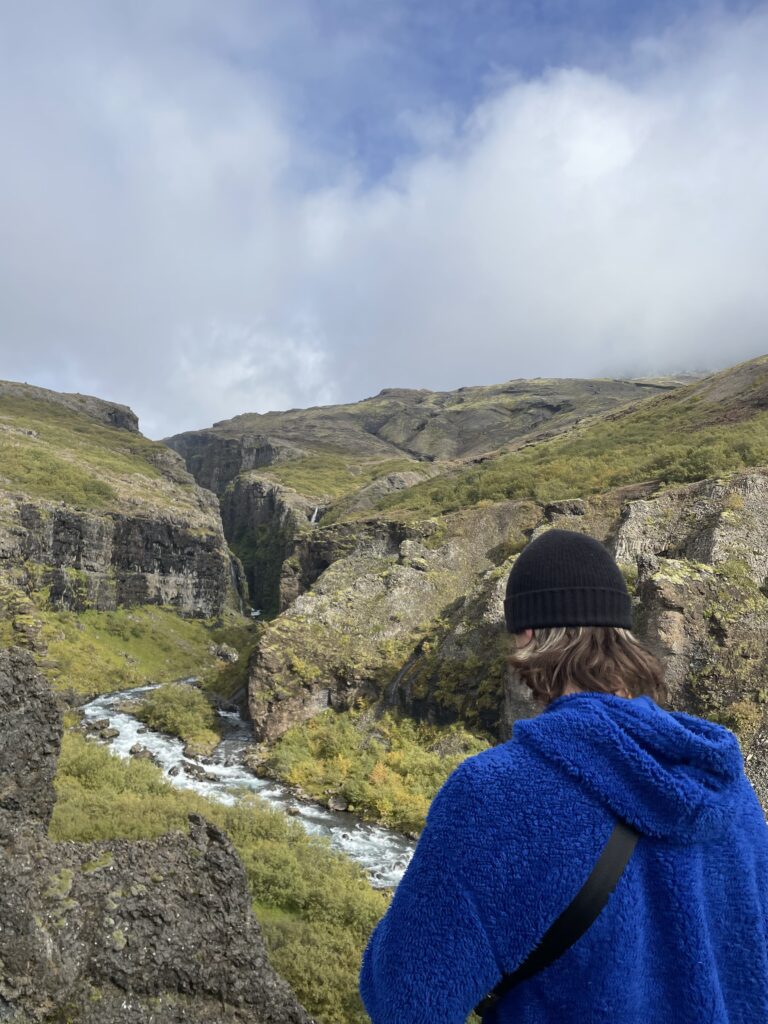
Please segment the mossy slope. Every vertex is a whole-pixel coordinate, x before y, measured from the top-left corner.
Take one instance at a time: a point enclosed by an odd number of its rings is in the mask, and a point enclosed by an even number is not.
[[[227,807],[173,787],[163,779],[160,771],[147,761],[124,761],[76,734],[66,732],[56,778],[57,799],[49,835],[57,841],[87,842],[111,839],[154,839],[170,831],[186,832],[189,813],[200,814],[226,831],[245,866],[254,911],[260,923],[272,966],[288,981],[301,1002],[323,1024],[363,1024],[368,1019],[358,996],[357,981],[360,958],[372,928],[385,911],[391,893],[371,888],[361,867],[330,848],[328,839],[308,836],[302,827],[254,796],[235,807]]]
[[[476,467],[459,469],[382,498],[375,507],[390,514],[430,514],[475,505],[478,501],[529,497],[543,500],[594,495],[616,486],[651,480],[664,484],[700,480],[747,467],[768,464],[768,356],[763,356],[623,409],[595,415],[547,440],[521,445],[514,451],[485,460]]]

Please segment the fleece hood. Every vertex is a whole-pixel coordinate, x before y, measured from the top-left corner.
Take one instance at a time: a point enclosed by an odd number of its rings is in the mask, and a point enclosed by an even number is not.
[[[629,699],[610,694],[588,692],[563,695],[550,703],[537,717],[515,721],[512,737],[578,781],[617,816],[644,834],[679,841],[698,841],[712,837],[727,827],[728,817],[738,805],[738,790],[745,778],[743,757],[735,734],[723,726],[685,713],[663,709],[647,695]]]

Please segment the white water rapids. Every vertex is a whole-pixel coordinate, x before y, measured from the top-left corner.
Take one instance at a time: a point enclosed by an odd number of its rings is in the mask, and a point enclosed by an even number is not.
[[[110,727],[119,731],[119,735],[108,741],[108,746],[117,755],[128,759],[132,747],[137,744],[151,752],[169,782],[180,789],[189,789],[224,804],[234,805],[244,789],[289,814],[311,834],[320,834],[329,837],[332,847],[362,864],[374,889],[396,887],[416,846],[414,842],[386,828],[362,821],[350,812],[332,811],[319,804],[298,800],[283,783],[257,776],[242,764],[242,755],[252,742],[251,726],[236,712],[219,711],[223,737],[211,758],[198,759],[186,757],[182,740],[149,729],[127,712],[118,710],[119,706],[155,688],[149,686],[102,695],[82,707],[85,718],[91,721],[108,720]],[[184,766],[190,766],[192,771],[204,771],[209,778],[198,778],[186,771]]]

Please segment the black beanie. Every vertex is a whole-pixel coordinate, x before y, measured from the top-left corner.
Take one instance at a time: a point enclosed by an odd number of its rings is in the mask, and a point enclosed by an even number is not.
[[[506,627],[510,633],[529,628],[576,625],[610,625],[632,629],[631,599],[623,576],[612,556],[602,543],[583,533],[554,528],[550,528],[528,544],[518,556],[508,577],[504,607]]]

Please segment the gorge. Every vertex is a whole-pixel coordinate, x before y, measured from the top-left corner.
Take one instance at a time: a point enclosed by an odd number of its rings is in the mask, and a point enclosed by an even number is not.
[[[665,658],[671,707],[719,721],[737,733],[750,780],[764,808],[768,803],[768,356],[713,374],[642,380],[520,380],[447,392],[390,388],[358,403],[241,416],[158,442],[142,437],[131,409],[99,399],[0,381],[0,618],[5,735],[0,748],[7,784],[2,799],[6,913],[16,928],[0,939],[0,1014],[17,1021],[206,1020],[366,1020],[356,992],[355,968],[364,940],[403,871],[440,781],[469,753],[510,738],[515,721],[537,712],[507,666],[502,601],[506,576],[525,543],[553,525],[586,532],[603,542],[618,561],[633,596],[635,632]],[[129,707],[159,685],[190,678],[217,713],[218,748],[209,757],[189,754],[193,725],[179,711],[167,736],[138,722]],[[327,840],[337,859],[310,850],[267,816],[250,826],[249,791]],[[123,759],[109,770],[92,738],[111,744]],[[190,824],[173,802],[202,798]],[[26,978],[17,946],[23,933],[33,974]],[[186,940],[210,953],[203,967]],[[22,880],[35,897],[22,907]]]

